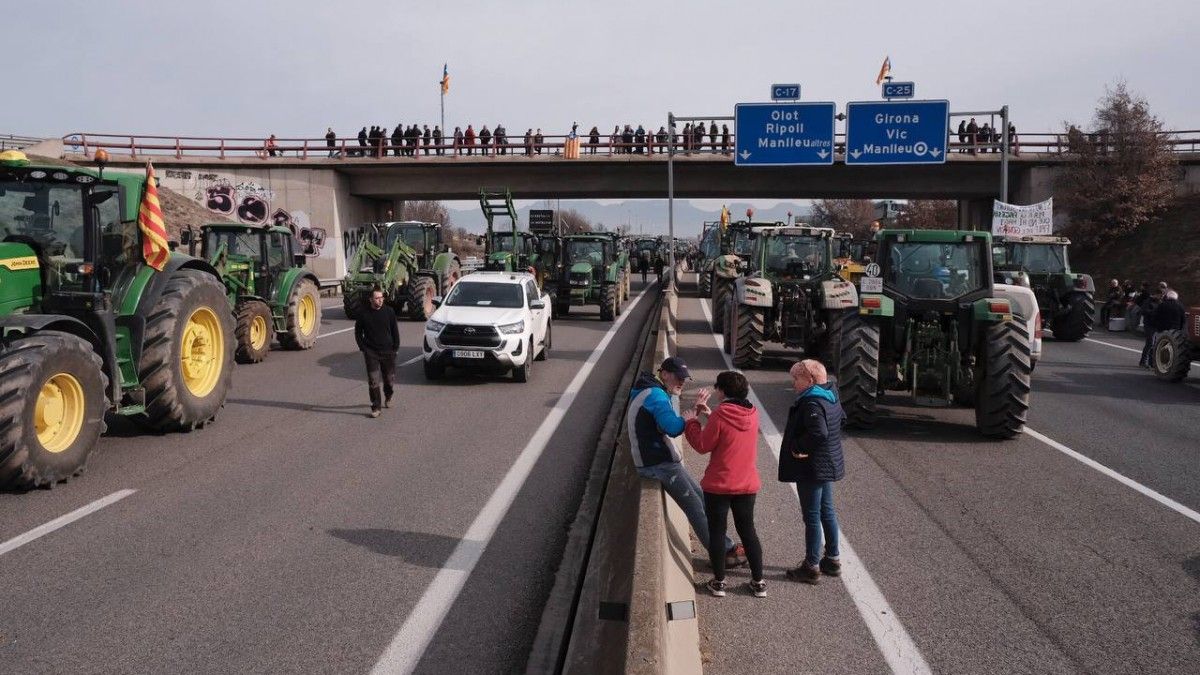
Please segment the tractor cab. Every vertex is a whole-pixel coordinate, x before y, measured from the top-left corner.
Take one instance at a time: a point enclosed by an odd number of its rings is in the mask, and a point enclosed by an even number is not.
[[[299,252],[290,229],[282,227],[251,227],[230,223],[211,223],[203,225],[198,239],[190,230],[181,231],[181,243],[188,246],[190,255],[195,255],[198,243],[200,256],[209,261],[233,287],[228,289],[232,295],[248,294],[263,296],[268,302],[275,301],[276,282],[291,269],[305,266],[305,256]]]
[[[444,250],[441,225],[437,223],[428,223],[416,221],[386,222],[387,232],[384,249],[390,250],[395,240],[400,239],[416,253],[419,266],[423,268],[431,267],[433,259]]]
[[[880,235],[880,246],[884,293],[902,304],[911,304],[914,309],[952,310],[958,302],[987,296],[991,290],[992,278],[991,259],[987,252],[991,237],[985,233],[952,232],[946,236],[934,237],[906,231],[883,231]]]
[[[760,227],[754,229],[754,236],[751,242],[752,249],[750,266],[755,274],[783,282],[790,281],[807,281],[832,275],[832,230],[824,228],[794,227]]]
[[[992,259],[997,272],[1028,279],[1028,283],[1037,298],[1039,308],[1057,340],[1079,341],[1089,333],[1095,322],[1094,282],[1089,275],[1071,271],[1067,251],[1071,241],[1065,237],[1047,235],[998,236],[993,240]]]

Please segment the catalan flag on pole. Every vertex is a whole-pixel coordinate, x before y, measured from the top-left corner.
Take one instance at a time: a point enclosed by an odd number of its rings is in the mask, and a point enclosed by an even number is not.
[[[880,85],[885,78],[889,76],[891,68],[890,59],[890,55],[885,57],[885,59],[881,66],[879,73],[876,80],[876,85]]]
[[[730,223],[730,213],[727,206],[723,205],[720,216],[720,225],[723,231],[727,229]]]
[[[448,64],[444,63],[443,74],[441,81],[441,91],[443,95],[448,93],[450,85],[450,81],[448,73]]]
[[[152,164],[148,160],[146,170],[146,180],[144,193],[139,209],[138,224],[143,236],[143,257],[146,263],[157,271],[163,271],[170,256],[165,225],[157,190]]]

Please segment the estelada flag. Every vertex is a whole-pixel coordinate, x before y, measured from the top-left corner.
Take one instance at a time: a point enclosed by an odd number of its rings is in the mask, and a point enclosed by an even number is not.
[[[884,61],[881,66],[879,73],[876,80],[876,85],[880,85],[886,76],[887,77],[890,73],[891,66],[890,61],[890,56],[886,56]]]
[[[142,254],[145,262],[157,271],[162,271],[170,257],[166,231],[152,165],[148,160],[146,171],[146,182],[142,200],[139,209],[138,224],[143,236]]]
[[[720,220],[720,224],[723,231],[728,228],[730,220],[730,214],[726,206],[723,206],[721,211]]]
[[[443,95],[449,92],[450,81],[448,73],[448,64],[444,64],[443,73],[443,77],[441,81],[441,91]]]

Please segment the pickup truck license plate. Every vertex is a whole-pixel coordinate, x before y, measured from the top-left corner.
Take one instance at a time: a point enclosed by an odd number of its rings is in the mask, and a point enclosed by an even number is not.
[[[480,350],[454,350],[454,356],[457,358],[484,359],[484,352]]]

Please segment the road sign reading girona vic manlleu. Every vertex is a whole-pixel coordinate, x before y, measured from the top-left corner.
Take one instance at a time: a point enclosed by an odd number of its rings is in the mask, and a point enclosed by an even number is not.
[[[851,102],[847,104],[847,130],[845,164],[925,164],[945,162],[949,127],[949,103],[945,100],[928,100],[924,101],[889,101]]]
[[[554,228],[555,213],[554,210],[535,210],[531,209],[529,212],[529,232],[537,234],[547,234],[552,232]]]
[[[829,102],[778,102],[774,103],[740,103],[735,106],[735,166],[751,166],[828,165],[833,163],[835,103]]]

